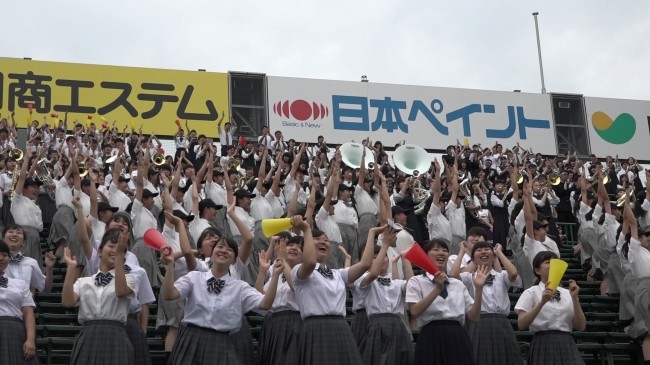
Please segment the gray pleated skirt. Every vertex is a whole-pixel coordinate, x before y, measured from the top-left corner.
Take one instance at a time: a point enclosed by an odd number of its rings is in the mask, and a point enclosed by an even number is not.
[[[472,342],[474,353],[474,357],[477,363],[483,365],[523,365],[523,360],[514,332],[510,323],[505,315],[492,313],[481,313],[479,322],[468,321],[466,324],[468,333]]]
[[[361,344],[360,349],[362,359],[365,364],[380,365],[406,365],[413,364],[414,347],[411,341],[409,341],[410,336],[407,331],[400,316],[390,313],[370,315],[368,331]]]
[[[261,221],[256,221],[255,224],[253,233],[254,235],[250,257],[248,264],[245,269],[242,273],[242,280],[246,281],[249,285],[254,286],[258,275],[259,269],[259,262],[257,259],[261,251],[264,250],[264,251],[268,250],[269,244],[269,239],[266,237],[264,235],[261,228]]]
[[[70,361],[70,365],[135,365],[135,357],[133,347],[126,332],[125,327],[122,323],[116,321],[104,320],[94,320],[85,323],[79,336],[76,340],[73,347]]]
[[[342,239],[342,244],[346,250],[352,257],[353,263],[355,259],[358,260],[358,257],[353,256],[353,252],[358,252],[359,247],[358,246],[357,238],[358,234],[358,228],[353,226],[349,224],[342,224],[340,223],[338,224]]]
[[[328,255],[326,259],[326,264],[328,268],[333,269],[339,269],[344,267],[345,260],[338,247],[341,246],[341,243],[332,241],[330,241],[330,250]]]
[[[583,365],[584,361],[581,356],[577,348],[575,341],[570,332],[558,331],[544,331],[536,333],[531,343],[527,365],[546,365],[550,364],[559,365]]]
[[[36,203],[41,210],[44,227],[49,227],[51,224],[54,216],[57,210],[55,201],[50,198],[47,194],[39,194]]]
[[[265,318],[260,337],[259,358],[259,364],[270,365],[300,365],[298,342],[302,325],[302,320],[299,312],[287,310],[268,314]]]
[[[241,327],[239,331],[231,333],[230,336],[234,345],[237,354],[240,360],[242,365],[254,365],[256,364],[254,351],[253,346],[253,339],[251,329],[249,324],[245,316],[242,316],[242,322]]]
[[[522,249],[518,249],[520,250],[513,251],[513,264],[516,268],[519,275],[522,279],[522,287],[527,288],[532,287],[536,279],[534,275],[532,267],[528,258]]]
[[[26,340],[26,332],[24,323],[21,319],[16,317],[0,316],[0,364],[39,364],[38,358],[36,355],[31,359],[27,361],[23,359],[23,346]]]
[[[614,252],[610,252],[608,259],[608,266],[607,270],[602,269],[609,279],[608,284],[608,294],[616,294],[620,293],[623,287],[624,278],[625,274],[621,266],[621,262],[618,253]]]
[[[368,234],[370,229],[377,226],[378,222],[377,215],[370,213],[364,213],[359,216],[358,229],[358,235],[357,242],[356,251],[348,253],[352,256],[352,265],[359,261],[359,256],[360,252],[365,245],[367,241]]]
[[[145,244],[142,238],[139,238],[130,251],[137,257],[140,267],[146,271],[150,284],[152,287],[162,287],[162,277],[156,256],[157,252],[152,248]]]
[[[351,328],[356,345],[359,346],[361,345],[362,341],[368,332],[369,324],[369,320],[365,308],[361,308],[356,311],[354,316],[353,316],[351,324]]]
[[[357,365],[362,363],[359,350],[356,345],[348,324],[342,316],[315,316],[306,318],[303,322],[299,344],[300,360],[300,364],[309,365]]]
[[[635,299],[639,282],[638,278],[632,273],[628,271],[625,275],[623,283],[623,287],[620,294],[619,303],[619,319],[625,321],[629,320],[633,318],[635,313]]]
[[[164,287],[161,287],[159,296],[158,297],[158,307],[156,315],[156,329],[164,327],[172,327],[179,328],[182,319],[184,314],[184,309],[185,301],[180,300],[174,301],[169,301],[164,299]]]
[[[126,331],[129,339],[133,347],[135,359],[137,365],[151,365],[152,362],[146,336],[139,323],[136,314],[128,316],[126,327]]]
[[[35,259],[41,268],[43,267],[42,252],[40,240],[40,236],[39,231],[35,227],[27,226],[22,226],[24,233],[24,248],[22,252],[23,255]]]
[[[650,277],[638,278],[638,284],[635,297],[634,318],[633,325],[636,329],[636,333],[628,334],[632,337],[635,338],[648,335],[650,332]]]
[[[240,365],[243,364],[236,352],[231,336],[225,332],[220,332],[205,328],[189,324],[185,324],[180,327],[178,336],[174,344],[168,363],[170,365],[205,364],[217,364]]]
[[[73,209],[66,205],[61,205],[57,210],[53,217],[49,232],[48,243],[55,246],[59,244],[62,241],[67,241],[70,235],[71,231],[75,229],[75,223],[76,221]]]

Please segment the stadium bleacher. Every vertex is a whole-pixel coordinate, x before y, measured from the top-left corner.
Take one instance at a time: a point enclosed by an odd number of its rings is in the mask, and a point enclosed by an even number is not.
[[[644,364],[639,343],[629,338],[624,332],[625,323],[618,319],[618,296],[600,296],[600,282],[586,282],[586,276],[581,267],[580,259],[573,257],[572,242],[568,242],[560,248],[562,258],[570,264],[564,278],[564,287],[568,286],[567,281],[574,278],[580,287],[580,301],[587,319],[586,331],[572,333],[586,364],[616,365],[623,364]],[[68,364],[71,351],[76,336],[82,328],[77,321],[77,310],[65,308],[61,303],[61,292],[66,269],[64,264],[58,264],[55,270],[54,282],[52,294],[36,294],[37,354],[42,364]],[[155,329],[156,307],[154,303],[150,308],[149,327],[147,333],[153,364],[164,364],[164,333]],[[527,356],[532,335],[529,331],[519,331],[517,327],[517,317],[513,309],[508,316],[517,336],[523,358]],[[263,320],[262,316],[250,313],[247,318],[252,330],[256,349]],[[349,323],[354,315],[352,311],[352,298],[348,296],[347,306]],[[509,293],[512,310],[521,292]],[[564,224],[564,232],[569,232],[573,227]],[[416,274],[422,272],[416,268]],[[47,246],[43,243],[43,250]]]

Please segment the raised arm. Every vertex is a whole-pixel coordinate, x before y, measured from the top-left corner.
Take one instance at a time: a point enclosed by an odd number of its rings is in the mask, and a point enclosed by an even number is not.
[[[396,237],[395,232],[385,232],[382,241],[382,245],[380,250],[377,256],[373,261],[369,271],[367,275],[365,275],[361,282],[361,287],[365,287],[369,285],[380,276],[382,266],[387,254],[388,247],[396,245]],[[367,242],[365,246],[373,246],[373,252],[374,250],[374,241],[372,242]],[[365,249],[364,252],[365,255]]]
[[[394,234],[392,228],[388,228],[388,226],[383,226],[381,227],[374,227],[370,229],[363,253],[360,261],[349,268],[348,275],[348,284],[352,284],[367,271],[370,267],[372,263],[374,251],[374,244],[375,238],[382,230],[384,233],[384,235],[389,235]]]
[[[131,294],[133,294],[133,290],[127,285],[125,269],[124,270],[125,258],[125,254],[128,249],[128,244],[130,233],[129,231],[124,231],[120,233],[118,242],[118,246],[116,250],[115,259],[115,293],[118,298],[122,298],[126,297]]]
[[[79,295],[75,293],[73,288],[74,284],[77,279],[76,272],[77,263],[69,248],[65,246],[64,251],[64,259],[67,265],[67,268],[61,297],[63,306],[67,308],[71,308],[75,306],[79,301]]]
[[[227,212],[228,216],[233,222],[239,231],[242,237],[242,242],[239,248],[238,256],[240,260],[244,263],[248,261],[250,254],[254,237],[249,228],[237,215],[235,211],[235,207],[236,203],[234,202],[228,205]]]
[[[303,261],[297,272],[297,278],[303,280],[310,276],[317,264],[317,259],[316,250],[312,234],[311,228],[307,222],[303,221],[302,217],[298,216],[291,217],[291,222],[294,227],[299,227],[303,232],[304,241],[303,248]]]

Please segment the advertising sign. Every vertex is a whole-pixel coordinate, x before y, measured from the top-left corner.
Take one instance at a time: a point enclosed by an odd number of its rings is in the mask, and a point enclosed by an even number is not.
[[[601,158],[609,155],[613,157],[617,155],[622,159],[630,156],[644,160],[650,160],[650,150],[648,146],[650,139],[649,127],[650,121],[650,102],[647,101],[584,97],[591,152]]]
[[[43,117],[51,119],[63,119],[64,114],[68,112],[68,129],[75,120],[85,123],[94,122],[98,128],[103,124],[113,125],[114,120],[118,129],[134,126],[138,129],[142,126],[143,133],[165,136],[174,135],[178,129],[176,119],[183,125],[187,119],[190,128],[210,137],[217,137],[217,122],[225,112],[224,118],[228,121],[228,74],[222,73],[185,71],[36,61],[18,59],[0,58],[0,113],[6,118],[14,110],[17,127],[26,127],[29,116],[28,108],[32,109],[32,119],[42,121]]]
[[[490,147],[499,142],[505,147],[512,147],[518,142],[524,147],[545,154],[557,154],[550,95],[432,87],[383,84],[364,82],[350,82],[280,77],[267,77],[268,92],[269,124],[271,131],[281,130],[287,139],[292,138],[298,141],[316,141],[321,134],[327,143],[339,144],[353,140],[359,142],[367,137],[391,147],[403,141],[429,149],[443,149],[458,142],[474,144],[479,143],[484,147]]]

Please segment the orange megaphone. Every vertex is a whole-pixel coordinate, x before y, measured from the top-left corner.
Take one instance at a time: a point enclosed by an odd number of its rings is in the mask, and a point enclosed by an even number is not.
[[[266,219],[262,220],[261,225],[263,233],[266,237],[270,237],[280,232],[290,229],[292,226],[291,222],[291,218],[281,218],[277,219]]]
[[[404,257],[412,263],[429,273],[429,274],[434,275],[440,271],[440,270],[430,257],[426,254],[422,248],[419,243],[415,242],[408,250],[405,254]]]
[[[148,229],[144,234],[143,239],[146,245],[154,249],[159,251],[161,250],[165,251],[167,255],[171,255],[172,251],[171,247],[167,245],[167,244],[160,231],[156,229]]]
[[[568,267],[568,263],[562,260],[558,259],[551,259],[549,269],[549,275],[547,283],[547,287],[555,291],[557,288],[564,274]]]

